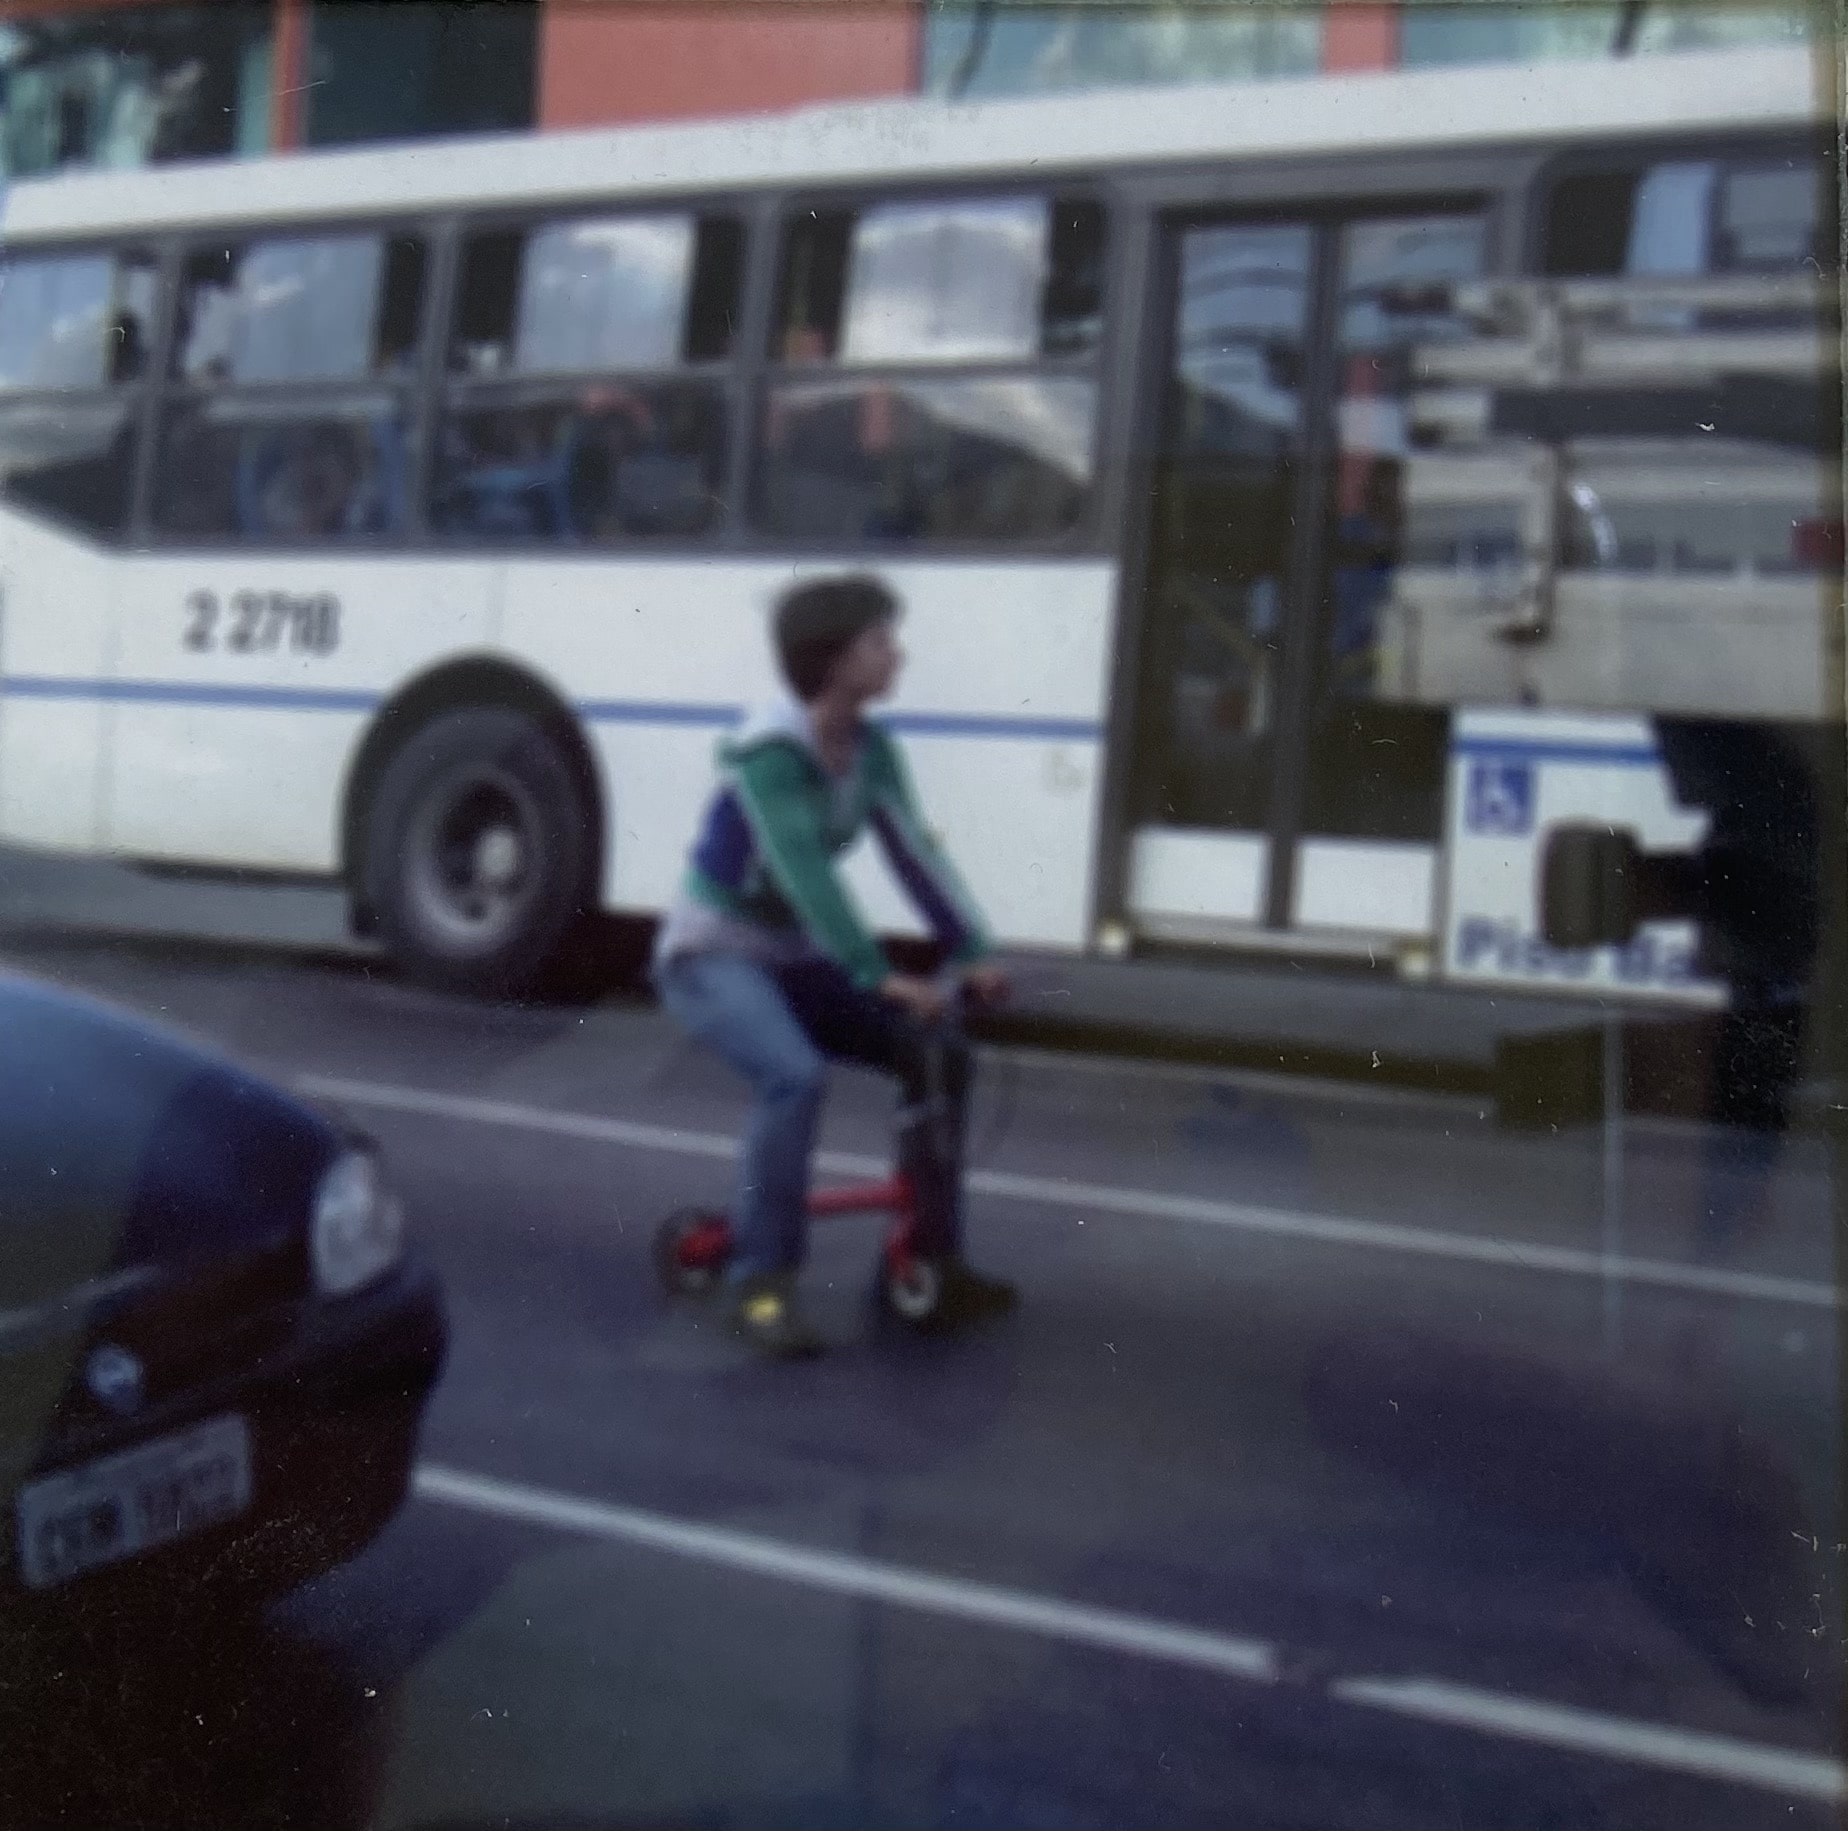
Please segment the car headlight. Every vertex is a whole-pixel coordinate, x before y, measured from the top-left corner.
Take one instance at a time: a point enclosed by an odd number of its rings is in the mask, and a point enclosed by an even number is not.
[[[313,1204],[310,1239],[311,1262],[316,1287],[323,1296],[348,1294],[375,1280],[398,1262],[403,1252],[404,1226],[401,1205],[384,1180],[376,1155],[365,1149],[347,1149],[332,1163],[320,1182]]]

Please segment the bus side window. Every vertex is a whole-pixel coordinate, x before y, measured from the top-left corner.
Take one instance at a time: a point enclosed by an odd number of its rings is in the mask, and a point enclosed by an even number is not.
[[[206,245],[192,250],[183,265],[171,375],[165,384],[153,516],[160,532],[186,538],[314,545],[404,532],[406,435],[427,272],[427,248],[421,237],[363,232]]]
[[[797,538],[1007,545],[1068,537],[1087,513],[1093,464],[1094,357],[1100,333],[1105,257],[1105,212],[1092,198],[1025,194],[886,201],[859,209],[817,208],[794,211],[785,230],[771,347],[777,370],[769,383],[756,470],[754,515],[767,531]]]
[[[151,256],[133,250],[14,255],[0,267],[0,496],[100,535],[119,534],[126,523],[134,447],[133,392],[144,377],[155,309],[156,271]]]
[[[743,267],[744,227],[732,216],[653,213],[556,219],[473,231],[464,241],[456,303],[447,348],[448,377],[432,484],[431,523],[440,532],[477,539],[604,543],[698,537],[715,526],[722,506],[728,432],[723,366],[732,352]]]

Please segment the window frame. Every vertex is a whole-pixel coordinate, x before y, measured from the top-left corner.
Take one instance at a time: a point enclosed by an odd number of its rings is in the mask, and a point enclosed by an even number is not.
[[[757,330],[752,315],[753,284],[762,249],[762,194],[722,189],[696,193],[593,193],[449,214],[438,311],[424,351],[422,462],[417,468],[416,536],[423,549],[446,554],[595,560],[630,555],[654,558],[704,554],[736,546],[740,520],[737,492],[740,450],[741,377],[748,371]],[[466,245],[474,237],[596,217],[661,217],[688,215],[695,223],[695,261],[699,223],[708,217],[729,217],[741,231],[742,251],[731,347],[725,356],[660,367],[472,376],[452,370],[449,360]],[[507,538],[435,529],[430,513],[438,441],[445,416],[475,404],[541,402],[569,389],[605,384],[674,382],[699,382],[712,387],[725,417],[725,442],[716,467],[721,499],[711,525],[699,534],[571,542],[541,536]]]
[[[586,220],[690,216],[696,232],[688,281],[697,272],[698,226],[707,218],[731,218],[743,235],[745,260],[741,263],[739,293],[742,302],[750,252],[751,218],[741,202],[714,203],[706,198],[683,204],[659,204],[650,199],[622,200],[609,207],[593,201],[571,207],[488,211],[454,216],[449,222],[454,242],[452,289],[442,321],[436,374],[443,387],[563,386],[594,380],[635,379],[676,376],[724,369],[736,363],[747,327],[741,309],[736,313],[732,348],[724,356],[677,362],[654,369],[637,367],[523,372],[513,369],[491,376],[474,375],[452,368],[450,360],[456,306],[460,299],[468,242],[482,235],[530,231]]]
[[[145,401],[141,456],[131,532],[135,545],[160,552],[345,554],[419,549],[427,544],[422,509],[429,436],[429,355],[438,307],[447,292],[452,214],[315,216],[170,231],[164,235],[160,333]],[[284,241],[367,236],[420,238],[424,245],[424,275],[413,356],[407,375],[338,381],[199,384],[174,373],[187,261],[199,251],[263,241]],[[163,440],[177,411],[211,400],[290,403],[320,395],[346,400],[369,394],[393,396],[399,404],[405,452],[404,511],[399,529],[311,543],[288,539],[208,537],[165,530],[154,521],[154,479]]]
[[[1825,226],[1832,221],[1830,187],[1839,192],[1841,180],[1825,134],[1747,129],[1700,137],[1684,134],[1637,136],[1555,151],[1544,157],[1531,177],[1521,201],[1521,226],[1518,242],[1518,277],[1536,280],[1586,277],[1549,273],[1544,264],[1546,233],[1554,191],[1563,179],[1600,173],[1628,173],[1640,179],[1653,166],[1685,160],[1723,165],[1745,161],[1788,159],[1813,161],[1823,175],[1824,191],[1818,215]]]
[[[1126,216],[1119,180],[1126,177],[1085,167],[1047,175],[1024,167],[1018,174],[962,179],[916,179],[897,184],[858,184],[786,189],[768,198],[768,293],[756,323],[750,354],[754,405],[746,461],[747,485],[738,506],[746,539],[757,550],[806,556],[840,553],[893,563],[909,559],[979,561],[1092,557],[1113,550],[1110,535],[1115,519],[1106,446],[1114,365],[1112,325],[1122,299]],[[859,537],[854,542],[784,533],[763,526],[758,513],[758,432],[778,383],[833,380],[865,387],[908,382],[1000,381],[1062,376],[1087,381],[1092,387],[1092,469],[1082,512],[1068,529],[1019,539]],[[787,231],[793,220],[808,211],[861,211],[882,206],[979,201],[1025,195],[1051,204],[1065,197],[1095,203],[1101,214],[1104,238],[1098,337],[1084,355],[1039,356],[1023,361],[842,363],[838,358],[790,363],[775,353]]]
[[[153,277],[153,307],[141,375],[126,383],[106,381],[97,388],[26,388],[0,391],[0,413],[18,406],[50,406],[74,401],[89,404],[121,401],[131,441],[129,471],[121,517],[115,529],[105,532],[39,506],[20,509],[94,544],[116,548],[131,544],[137,536],[142,476],[148,466],[152,405],[168,337],[170,237],[160,232],[145,235],[60,237],[15,242],[6,246],[0,269],[14,261],[104,256],[120,261],[133,251],[144,255]]]
[[[1485,145],[1472,159],[1472,182],[1459,186],[1453,164],[1408,156],[1359,175],[1324,156],[1128,165],[881,181],[610,192],[588,186],[487,208],[325,213],[114,234],[31,237],[7,248],[17,258],[145,251],[156,269],[156,304],[147,366],[141,379],[84,397],[126,396],[137,440],[131,495],[122,528],[109,536],[78,529],[84,538],[127,547],[229,551],[253,544],[162,533],[151,525],[149,496],[168,410],[200,391],[170,376],[182,267],[188,253],[212,243],[336,234],[420,234],[428,251],[418,356],[411,378],[354,386],[399,390],[406,403],[406,511],[402,529],[297,552],[419,551],[598,558],[624,553],[760,556],[864,553],[871,561],[1119,557],[1133,569],[1135,505],[1126,498],[1150,419],[1140,348],[1150,334],[1155,281],[1144,271],[1155,221],[1192,209],[1236,208],[1248,213],[1319,211],[1466,191],[1494,204],[1488,273],[1539,278],[1549,192],[1562,175],[1581,170],[1638,169],[1674,157],[1813,159],[1837,188],[1825,133],[1739,129],[1716,138],[1671,134],[1609,136],[1582,147],[1530,142]],[[522,378],[458,379],[447,372],[447,345],[465,237],[574,215],[676,213],[732,215],[745,238],[731,354],[649,374],[711,378],[724,392],[728,421],[722,514],[704,535],[589,547],[438,536],[428,527],[428,489],[438,421],[453,388],[518,389]],[[861,540],[853,545],[778,534],[758,526],[753,516],[758,436],[770,384],[783,379],[993,379],[1056,373],[1083,376],[1095,388],[1093,473],[1084,516],[1060,536],[1019,541]],[[772,356],[786,225],[797,211],[1022,194],[1087,197],[1102,209],[1105,233],[1100,337],[1092,352],[1013,365],[783,363]],[[70,398],[71,390],[32,391],[13,400]],[[289,384],[264,384],[288,399]]]

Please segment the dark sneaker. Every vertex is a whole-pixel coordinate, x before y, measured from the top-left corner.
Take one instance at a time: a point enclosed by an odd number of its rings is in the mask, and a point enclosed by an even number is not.
[[[803,1316],[790,1287],[782,1282],[758,1281],[746,1285],[736,1293],[733,1306],[733,1329],[769,1357],[779,1359],[798,1359],[820,1354],[825,1343]]]
[[[942,1265],[943,1288],[940,1303],[941,1315],[946,1322],[975,1321],[1010,1313],[1018,1307],[1019,1291],[1013,1283],[980,1273],[962,1260],[947,1260]]]

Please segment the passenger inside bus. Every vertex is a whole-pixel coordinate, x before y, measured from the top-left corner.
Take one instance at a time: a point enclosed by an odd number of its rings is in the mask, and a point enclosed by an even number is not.
[[[760,474],[760,512],[773,531],[817,538],[1012,540],[1057,535],[1075,525],[1086,499],[1085,479],[1035,449],[1034,397],[1058,383],[961,381],[797,384],[780,390],[767,419]]]
[[[445,423],[432,516],[442,531],[485,538],[604,542],[698,534],[709,526],[719,507],[719,469],[723,447],[723,407],[704,385],[597,382],[577,388],[568,398],[534,404],[484,406],[452,413]]]
[[[756,513],[767,532],[818,540],[1014,542],[1057,539],[1077,527],[1089,499],[1093,382],[1084,366],[1095,348],[1104,228],[1095,200],[1002,194],[806,212],[792,220],[784,246],[774,343],[783,373],[771,383],[757,468]]]
[[[238,519],[240,531],[249,536],[292,540],[321,539],[343,534],[382,531],[385,524],[380,473],[371,428],[321,422],[268,433],[248,442],[238,467]]]

